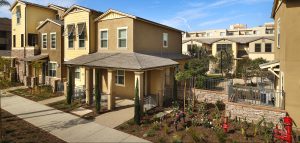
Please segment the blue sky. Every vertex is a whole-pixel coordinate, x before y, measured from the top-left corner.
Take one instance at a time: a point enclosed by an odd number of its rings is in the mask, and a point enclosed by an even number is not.
[[[273,0],[26,0],[33,2],[46,5],[49,3],[53,3],[65,6],[69,6],[75,3],[84,6],[101,11],[105,11],[110,8],[118,10],[154,21],[187,31],[193,31],[211,29],[219,29],[228,28],[230,24],[240,23],[249,25],[247,27],[259,26],[266,22],[272,22],[272,19],[270,18]],[[0,17],[9,17],[9,13],[8,8],[0,8]],[[13,0],[8,1],[13,2]]]

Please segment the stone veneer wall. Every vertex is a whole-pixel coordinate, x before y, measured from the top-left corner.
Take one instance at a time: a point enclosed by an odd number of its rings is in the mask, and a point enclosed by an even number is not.
[[[196,94],[196,99],[197,97],[198,101],[202,101],[207,100],[208,103],[217,103],[215,102],[220,101],[227,102],[228,100],[228,95],[225,91],[223,92],[213,91],[198,89],[195,90]]]
[[[230,116],[233,120],[236,117],[241,117],[239,118],[244,119],[246,116],[246,120],[249,122],[253,122],[252,121],[255,123],[259,121],[264,117],[267,122],[272,122],[275,124],[277,124],[278,123],[280,118],[285,116],[286,114],[287,113],[283,110],[276,109],[269,107],[265,107],[254,105],[248,105],[236,103],[227,102],[229,103],[226,103],[226,107],[225,112],[226,110],[226,116]]]

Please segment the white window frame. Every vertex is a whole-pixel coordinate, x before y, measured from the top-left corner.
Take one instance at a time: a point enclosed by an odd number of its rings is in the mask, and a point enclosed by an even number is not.
[[[169,38],[168,33],[163,33],[163,48],[168,48],[168,43],[169,39],[168,41]],[[165,42],[166,41],[166,45],[164,44]],[[165,38],[166,35],[166,39]]]
[[[47,33],[42,33],[41,43],[42,49],[47,49]],[[46,36],[46,39],[45,42],[43,38],[43,37]],[[46,47],[44,47],[44,42],[46,43]]]
[[[55,49],[57,48],[57,37],[56,32],[51,32],[50,35],[50,49]],[[55,39],[53,42],[52,39],[52,35],[55,35]],[[52,45],[53,47],[52,42],[56,43],[55,44],[55,47],[53,48]]]
[[[99,44],[100,48],[98,49],[108,49],[109,45],[109,41],[108,43],[109,38],[109,36],[108,38],[109,33],[108,29],[100,29],[99,32],[100,42],[99,40],[100,43]],[[107,32],[107,38],[106,39],[102,39],[101,35],[101,31],[102,32],[105,31]],[[107,42],[107,47],[102,47],[102,43],[101,45],[102,41],[102,40],[106,40]]]
[[[57,67],[57,62],[51,61],[49,61],[48,70],[48,76],[51,77],[57,77]],[[50,76],[50,74],[49,74],[51,69],[50,68],[50,64],[55,64],[55,69],[54,69],[56,72],[55,71],[55,76]],[[52,69],[52,70],[53,70],[53,69]]]
[[[74,72],[74,76],[75,80],[81,80],[81,67],[76,67]],[[76,78],[76,72],[78,72],[77,70],[79,70],[79,74],[79,78]]]
[[[118,27],[117,30],[117,45],[118,49],[127,49],[128,45],[128,27]],[[124,30],[125,28],[126,32],[126,47],[119,47],[119,40],[120,40],[119,36],[119,32],[120,30]]]
[[[280,21],[281,23],[280,17],[277,21],[277,32],[276,36],[277,42],[276,41],[277,48],[280,48]]]
[[[116,70],[116,74],[115,79],[116,77],[115,82],[116,80],[115,84],[118,86],[125,86],[125,84],[126,80],[125,82],[126,76],[125,78],[126,71],[124,70]],[[117,77],[122,76],[124,77],[124,83],[122,84],[120,84],[118,79],[120,79]],[[119,71],[123,71],[124,73],[124,75],[119,75],[118,73]]]
[[[76,26],[75,24],[77,30],[76,31],[78,34],[77,33],[78,37],[77,35],[78,39],[78,49],[85,49],[86,47],[86,38],[85,37],[87,36],[87,32],[86,32],[84,37],[85,38],[81,39],[80,38],[81,35],[79,35],[79,31],[78,24],[80,24],[79,22]],[[82,48],[80,45],[80,41],[83,41],[84,42],[84,46]],[[83,32],[81,34],[85,32],[83,30]],[[86,25],[85,24],[85,26],[86,26]]]

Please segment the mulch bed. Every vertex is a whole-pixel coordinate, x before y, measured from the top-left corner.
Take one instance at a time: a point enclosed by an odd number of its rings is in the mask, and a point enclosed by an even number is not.
[[[2,143],[19,143],[24,142],[29,143],[27,142],[40,143],[64,143],[66,142],[62,140],[43,130],[38,128],[31,124],[13,115],[6,111],[2,110],[1,109],[2,121],[2,127],[3,139],[4,140],[0,141]]]

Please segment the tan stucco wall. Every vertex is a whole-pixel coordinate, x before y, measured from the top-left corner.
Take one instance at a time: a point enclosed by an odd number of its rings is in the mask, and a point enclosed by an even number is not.
[[[21,48],[21,34],[24,34],[25,36],[25,13],[26,5],[18,3],[12,10],[12,43],[11,45],[13,46],[13,35],[16,35],[16,47],[13,47],[14,50],[15,49]],[[20,24],[17,24],[17,20],[16,11],[17,6],[20,6],[21,10],[21,15]]]
[[[97,34],[99,38],[97,38],[98,44],[98,51],[101,52],[132,52],[133,50],[133,28],[133,19],[126,17],[122,18],[105,20],[98,21],[98,27]],[[124,28],[126,27],[127,29],[127,48],[118,48],[118,28]],[[107,29],[108,31],[108,48],[100,48],[100,30],[104,30],[102,29]]]
[[[134,50],[135,52],[146,53],[181,53],[182,51],[182,35],[180,31],[171,30],[166,28],[165,28],[152,24],[138,20],[134,20]],[[167,33],[168,35],[168,47],[166,48],[163,47],[163,33]]]
[[[187,42],[182,44],[182,54],[186,55],[190,54],[188,52],[188,45],[196,45],[200,47],[204,46],[203,45],[203,44],[196,41],[189,41]]]
[[[300,71],[300,57],[299,55],[300,51],[299,47],[300,43],[300,28],[296,28],[300,26],[299,12],[300,14],[300,1],[289,1],[286,5],[286,0],[282,0],[284,1],[275,16],[275,26],[277,26],[277,21],[280,17],[281,36],[280,41],[280,49],[275,48],[275,58],[280,60],[280,69],[284,74],[283,81],[284,85],[284,89],[286,93],[286,100],[285,105],[286,109],[299,127],[300,123],[300,111],[299,113],[300,105],[299,101],[300,97],[299,90],[300,92],[300,79],[299,75]],[[275,34],[277,36],[277,30]],[[277,41],[277,37],[276,39],[275,44]]]

